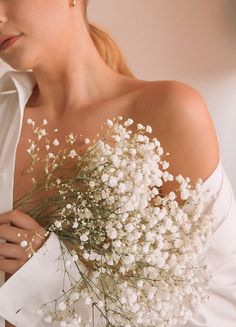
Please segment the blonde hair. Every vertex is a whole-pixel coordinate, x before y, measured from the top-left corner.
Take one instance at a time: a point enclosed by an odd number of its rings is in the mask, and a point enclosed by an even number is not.
[[[88,29],[90,35],[99,53],[108,66],[119,73],[125,75],[129,77],[135,77],[128,67],[122,54],[119,48],[115,42],[107,32],[101,27],[94,23],[89,23],[87,15],[87,10],[88,0],[82,0],[81,2],[82,12],[84,19]]]

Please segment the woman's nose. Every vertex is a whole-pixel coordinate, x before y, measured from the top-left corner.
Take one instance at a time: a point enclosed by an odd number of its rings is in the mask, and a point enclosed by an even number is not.
[[[6,13],[6,9],[3,5],[3,3],[2,5],[0,0],[0,25],[4,24],[7,20]]]
[[[7,20],[7,19],[3,14],[2,15],[0,11],[0,26],[6,22]],[[1,31],[1,30],[0,29],[0,31]]]

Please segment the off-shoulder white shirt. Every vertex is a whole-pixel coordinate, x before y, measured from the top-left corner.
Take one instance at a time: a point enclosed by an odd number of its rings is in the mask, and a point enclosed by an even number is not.
[[[232,187],[220,160],[217,166],[203,184],[203,189],[210,189],[208,204],[206,210],[213,208],[214,216],[214,230],[211,243],[206,255],[208,262],[213,266],[213,282],[208,291],[209,300],[202,304],[185,326],[190,327],[236,327],[236,202]],[[5,273],[0,271],[0,327],[5,327],[5,319],[18,327],[44,327],[48,326],[34,311],[42,305],[57,298],[62,294],[63,276],[63,269],[58,273],[58,259],[61,255],[60,244],[56,235],[53,231],[42,247],[13,275],[5,283]],[[0,214],[12,210],[13,200],[13,183],[16,149],[21,130],[25,106],[32,92],[36,82],[32,71],[8,71],[0,78]],[[78,270],[72,266],[70,273],[79,280]],[[81,305],[77,309],[87,315],[86,309]],[[65,284],[65,289],[69,289],[69,279]]]

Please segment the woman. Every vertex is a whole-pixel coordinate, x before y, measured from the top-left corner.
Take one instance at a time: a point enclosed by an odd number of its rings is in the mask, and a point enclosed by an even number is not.
[[[38,125],[45,117],[48,122],[48,130],[58,129],[57,137],[61,141],[64,135],[72,131],[91,139],[95,138],[100,127],[105,119],[121,115],[152,126],[154,134],[169,153],[170,174],[188,176],[194,183],[199,176],[205,181],[205,186],[211,186],[219,209],[216,227],[216,237],[208,253],[209,257],[218,269],[215,273],[216,279],[210,291],[210,301],[194,313],[194,318],[188,322],[186,326],[233,327],[236,321],[236,297],[235,286],[229,290],[235,281],[236,263],[235,259],[236,245],[231,233],[236,224],[235,202],[230,184],[221,166],[219,147],[214,126],[203,98],[198,92],[190,86],[177,81],[147,81],[136,79],[128,69],[117,47],[106,33],[89,23],[86,14],[87,0],[59,0],[55,1],[29,0],[6,2],[0,0],[0,37],[7,35],[20,35],[8,48],[0,47],[0,58],[18,71],[7,72],[0,80],[0,116],[2,125],[0,129],[0,187],[1,191],[0,216],[0,237],[7,242],[0,243],[0,268],[2,280],[0,291],[0,327],[6,326],[29,327],[46,325],[33,311],[41,305],[53,299],[59,294],[58,286],[64,277],[56,272],[58,267],[55,263],[60,251],[58,240],[54,233],[43,237],[44,227],[36,223],[34,219],[20,210],[13,210],[12,203],[30,190],[30,180],[21,174],[27,160],[27,145],[32,132],[27,120],[31,117]],[[35,254],[30,260],[25,250],[20,244],[23,240],[30,241],[35,236],[34,248]],[[177,183],[166,183],[162,190],[163,194],[176,189]],[[219,244],[220,225],[226,238],[231,240],[230,247],[225,239]],[[223,265],[219,264],[219,253],[227,258]],[[221,280],[223,273],[227,281]]]

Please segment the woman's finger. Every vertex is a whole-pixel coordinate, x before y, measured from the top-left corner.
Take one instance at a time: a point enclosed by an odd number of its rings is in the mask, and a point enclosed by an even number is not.
[[[6,224],[2,224],[1,226],[0,224],[0,238],[4,239],[5,240],[16,244],[20,244],[21,241],[28,238],[28,237],[32,235],[32,232],[28,231],[12,226],[10,226]]]
[[[7,259],[14,259],[25,260],[27,257],[26,253],[24,249],[18,245],[4,242],[5,243],[0,243],[0,256],[2,256],[6,258]]]
[[[0,215],[0,239],[3,239],[13,244],[8,243],[0,247],[0,251],[2,251],[0,254],[3,258],[0,258],[0,271],[13,275],[19,268],[25,264],[34,253],[42,246],[49,236],[49,233],[31,217],[24,213],[17,210],[13,210],[11,211]],[[17,250],[14,246],[18,246]]]
[[[0,259],[0,271],[2,271],[6,273],[13,274],[18,270],[24,265],[25,261],[21,260],[13,259]]]
[[[47,239],[46,231],[45,229],[41,227],[30,231],[23,230],[19,228],[15,227],[4,224],[0,226],[0,239],[4,239],[7,241],[15,244],[22,248],[21,243],[23,242],[27,244],[22,247],[24,247],[24,253],[28,254],[27,255],[33,251],[37,251]],[[25,249],[29,249],[27,251],[31,251],[29,252],[25,252],[27,250]]]
[[[0,224],[5,224],[10,223],[17,227],[28,230],[37,228],[39,225],[33,218],[26,214],[20,211],[17,210],[13,210],[2,214],[0,214]]]

